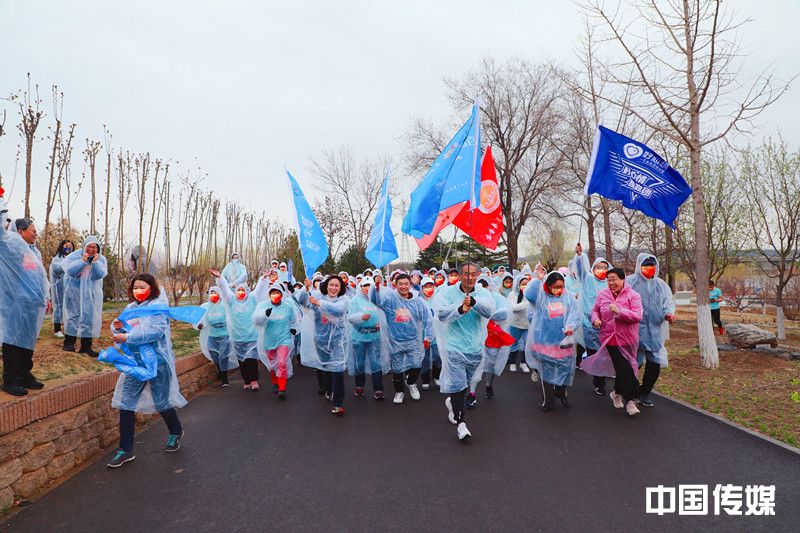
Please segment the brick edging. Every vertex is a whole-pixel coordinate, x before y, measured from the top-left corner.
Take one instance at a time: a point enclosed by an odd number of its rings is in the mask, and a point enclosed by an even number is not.
[[[118,370],[109,370],[101,373],[82,377],[76,380],[32,395],[26,398],[0,405],[0,436],[10,433],[31,423],[82,405],[114,390],[119,374]],[[209,362],[202,353],[198,352],[176,360],[176,370],[178,377]]]

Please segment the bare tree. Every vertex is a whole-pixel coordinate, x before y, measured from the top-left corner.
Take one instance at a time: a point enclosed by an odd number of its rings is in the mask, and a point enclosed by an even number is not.
[[[108,254],[110,243],[110,229],[109,222],[112,209],[110,203],[111,178],[113,163],[113,151],[111,145],[112,136],[104,124],[103,128],[105,141],[104,146],[106,154],[106,187],[104,207],[104,234],[103,245],[105,249],[105,254]]]
[[[706,156],[701,165],[702,177],[706,201],[705,206],[707,231],[709,242],[709,279],[718,280],[729,267],[742,261],[745,248],[753,240],[749,225],[741,222],[748,219],[749,210],[745,195],[742,194],[745,184],[740,173],[726,152]],[[702,287],[703,283],[695,279],[695,263],[694,222],[692,214],[685,206],[679,214],[676,225],[677,256],[683,271],[687,274],[694,285]]]
[[[39,109],[41,102],[38,92],[38,84],[34,85],[32,91],[30,73],[27,76],[27,86],[18,102],[21,117],[21,121],[18,128],[23,136],[25,143],[25,155],[26,159],[25,176],[25,190],[24,213],[24,217],[30,217],[30,201],[33,155],[33,149],[36,131],[44,112]]]
[[[506,228],[501,244],[506,245],[509,264],[516,265],[519,255],[519,241],[526,223],[532,220],[545,220],[559,215],[552,201],[564,181],[561,174],[563,158],[553,144],[560,118],[557,102],[559,98],[559,86],[549,67],[545,65],[533,65],[520,59],[498,65],[493,59],[485,58],[477,69],[458,79],[446,79],[447,96],[454,110],[464,110],[479,96],[481,103],[481,114],[484,138],[492,144]],[[422,120],[416,120],[406,132],[406,143],[411,153],[407,158],[413,171],[430,162],[440,153],[447,140],[442,131]],[[545,197],[552,200],[545,203]]]
[[[89,168],[90,182],[90,226],[89,233],[96,236],[96,195],[97,191],[96,182],[96,170],[97,156],[102,146],[100,142],[87,139],[85,140],[86,144],[84,151],[84,155]]]
[[[619,97],[603,96],[607,101],[630,111],[645,125],[685,147],[689,154],[695,236],[695,279],[704,286],[697,286],[697,321],[701,357],[704,367],[718,368],[719,359],[709,311],[709,297],[704,285],[709,276],[708,258],[709,250],[701,163],[703,149],[734,131],[747,131],[759,114],[785,92],[787,85],[776,86],[771,73],[766,72],[745,87],[735,62],[742,56],[736,33],[744,22],[736,20],[722,8],[722,1],[679,0],[659,3],[654,0],[630,0],[626,3],[631,9],[609,13],[600,0],[588,0],[584,6],[587,14],[603,28],[603,39],[616,45],[625,58],[621,63],[608,64],[604,71],[607,81],[633,95],[626,101]]]
[[[350,147],[342,147],[337,150],[327,150],[320,159],[311,159],[311,171],[317,178],[320,189],[327,195],[335,199],[343,206],[347,228],[345,235],[346,242],[364,250],[371,231],[386,167],[389,160],[357,160]]]
[[[345,234],[347,229],[346,220],[347,220],[346,209],[338,197],[325,196],[323,200],[317,200],[314,204],[314,211],[329,247],[331,257],[336,258],[342,250],[343,246],[348,239]]]
[[[756,247],[763,260],[759,265],[767,277],[775,281],[775,303],[777,311],[778,338],[785,341],[784,312],[784,291],[794,277],[800,274],[800,198],[800,152],[791,153],[782,139],[774,142],[771,138],[755,151],[748,150],[744,152],[743,165],[745,188],[749,209],[750,226]]]

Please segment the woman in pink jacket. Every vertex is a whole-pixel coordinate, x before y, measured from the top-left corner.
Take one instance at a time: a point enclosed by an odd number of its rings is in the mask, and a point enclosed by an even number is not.
[[[633,416],[640,413],[634,401],[638,396],[637,359],[639,323],[642,319],[643,309],[641,298],[638,293],[625,284],[625,272],[621,269],[615,268],[608,271],[607,277],[608,287],[599,292],[593,308],[592,317],[592,326],[600,330],[599,335],[601,347],[597,353],[582,362],[581,369],[594,376],[615,377],[614,390],[610,395],[615,408],[625,408],[628,415]]]

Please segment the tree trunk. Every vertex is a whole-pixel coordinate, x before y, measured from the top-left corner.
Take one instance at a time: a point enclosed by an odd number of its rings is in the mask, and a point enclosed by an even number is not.
[[[784,288],[780,283],[776,292],[776,313],[777,335],[777,340],[784,341],[786,340],[785,323],[785,318],[783,306],[783,296]]]
[[[695,284],[697,300],[697,322],[699,345],[702,365],[708,368],[719,368],[719,356],[710,311],[710,302],[707,284],[709,280],[708,247],[707,221],[704,207],[705,203],[701,175],[700,113],[698,93],[694,78],[693,47],[693,33],[689,25],[690,21],[688,0],[684,0],[685,25],[684,31],[687,61],[687,86],[689,95],[690,143],[689,147],[692,194],[692,206],[694,218],[695,240]]]
[[[25,218],[30,218],[30,203],[31,183],[32,161],[32,155],[33,143],[35,138],[32,134],[30,137],[26,137],[26,176],[25,191],[24,214]]]
[[[671,291],[674,295],[675,289],[675,280],[673,264],[674,241],[673,240],[673,231],[668,225],[665,229],[666,248],[665,253],[665,268],[666,280]]]

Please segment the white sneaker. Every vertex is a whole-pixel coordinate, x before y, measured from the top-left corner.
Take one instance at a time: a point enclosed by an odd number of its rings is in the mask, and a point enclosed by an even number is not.
[[[530,374],[532,382],[536,383],[537,382],[539,381],[539,376],[538,372],[534,370]]]
[[[416,384],[411,384],[413,385],[408,385],[410,395],[413,400],[420,400],[421,396],[419,389]]]
[[[471,434],[468,429],[465,423],[463,422],[462,422],[458,424],[457,431],[458,438],[459,440],[463,440],[467,439],[471,437]]]
[[[448,396],[445,400],[445,405],[448,411],[448,419],[451,423],[455,425],[457,423],[453,412],[451,398]]]
[[[55,333],[54,336],[58,338],[64,338],[64,336],[63,332],[59,331]]]
[[[402,392],[397,392],[399,393],[395,393],[393,400],[394,405],[395,404],[402,404],[404,399],[404,393]]]
[[[438,387],[440,384],[440,380],[438,379],[434,379],[434,384]]]
[[[521,363],[520,366],[520,370],[524,373],[530,373],[531,370],[526,363]]]
[[[613,391],[609,394],[613,402],[614,407],[618,409],[622,409],[625,405],[623,399],[620,395]]]
[[[513,364],[509,365],[509,371],[512,372],[516,372],[517,370],[517,366],[516,364]]]
[[[424,390],[429,390],[430,388],[430,384],[428,383],[424,383],[421,385],[421,389]]]
[[[631,400],[632,401],[628,401],[626,407],[626,411],[629,416],[634,416],[640,413],[639,409],[636,406],[635,402]]]

